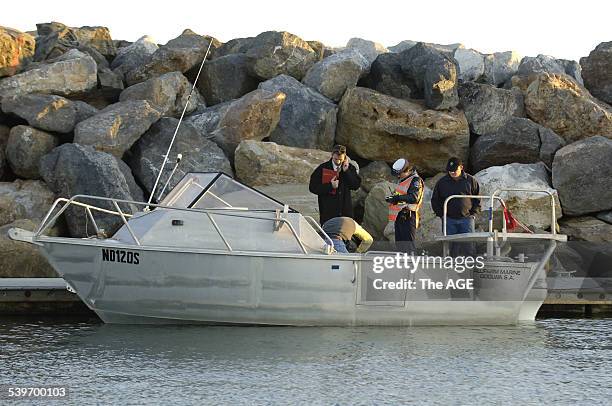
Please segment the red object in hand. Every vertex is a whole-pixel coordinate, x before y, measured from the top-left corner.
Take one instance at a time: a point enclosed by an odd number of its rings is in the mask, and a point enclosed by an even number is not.
[[[334,180],[338,179],[338,172],[329,169],[323,168],[322,171],[322,184],[325,184],[330,183]],[[330,193],[330,194],[335,195],[336,193],[336,189],[332,189]]]

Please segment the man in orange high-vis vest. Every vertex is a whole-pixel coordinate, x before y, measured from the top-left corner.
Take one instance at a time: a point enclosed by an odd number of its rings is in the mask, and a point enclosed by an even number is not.
[[[393,163],[392,172],[398,179],[398,183],[394,194],[385,199],[389,204],[389,221],[394,222],[396,247],[398,250],[409,253],[414,253],[416,249],[414,242],[419,222],[419,210],[422,203],[424,188],[424,183],[412,165],[407,159],[402,158]]]

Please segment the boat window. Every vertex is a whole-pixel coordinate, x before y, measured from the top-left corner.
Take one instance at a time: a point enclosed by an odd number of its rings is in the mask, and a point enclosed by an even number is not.
[[[261,193],[238,182],[226,175],[221,175],[191,206],[195,208],[231,208],[255,210],[270,210],[283,209],[283,204],[272,199]]]
[[[222,208],[230,208],[256,210],[282,210],[284,205],[258,191],[238,182],[226,174],[218,173],[188,173],[162,201],[162,205],[174,207],[207,209]]]
[[[219,174],[217,173],[189,173],[183,177],[183,178],[162,201],[160,204],[167,206],[187,208],[192,204],[214,180]]]

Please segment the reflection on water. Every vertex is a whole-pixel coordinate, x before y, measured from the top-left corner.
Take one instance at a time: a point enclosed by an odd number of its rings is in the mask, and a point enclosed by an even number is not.
[[[516,327],[339,328],[312,328],[165,326],[121,326],[76,322],[52,322],[0,321],[0,384],[43,385],[67,385],[71,391],[71,403],[141,403],[222,404],[229,403],[394,404],[411,402],[445,404],[524,403],[605,404],[612,398],[612,320],[572,320],[550,319]]]

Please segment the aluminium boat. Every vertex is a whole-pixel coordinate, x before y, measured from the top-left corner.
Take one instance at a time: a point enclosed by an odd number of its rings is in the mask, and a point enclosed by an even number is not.
[[[412,272],[396,269],[385,276],[399,282],[426,278],[447,285],[451,279],[472,279],[473,289],[434,289],[427,287],[412,289],[397,282],[393,290],[378,290],[373,287],[382,276],[373,268],[377,257],[397,255],[392,252],[373,251],[366,254],[341,254],[333,251],[331,240],[313,219],[223,173],[189,173],[157,204],[81,195],[56,200],[35,232],[11,228],[10,238],[37,245],[49,262],[72,290],[106,323],[174,324],[185,323],[308,326],[358,326],[375,325],[398,326],[434,325],[511,325],[534,317],[545,296],[546,287],[538,284],[545,277],[544,268],[557,242],[567,238],[554,232],[541,234],[522,234],[493,229],[492,220],[488,232],[436,237],[447,254],[450,243],[473,242],[484,246],[484,268],[459,274],[443,269],[422,266]],[[48,236],[46,232],[68,209],[85,211],[96,234],[83,238]],[[537,242],[544,246],[538,260],[508,253],[503,247],[518,241]],[[100,216],[120,218],[120,227],[108,237],[98,224]]]

